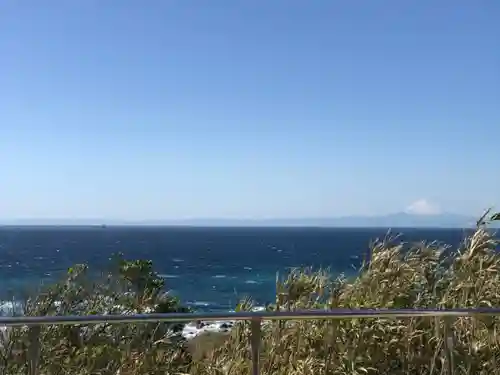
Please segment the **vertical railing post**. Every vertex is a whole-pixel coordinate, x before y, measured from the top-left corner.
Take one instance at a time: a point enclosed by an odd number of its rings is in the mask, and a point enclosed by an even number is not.
[[[40,337],[41,327],[38,325],[29,327],[28,335],[29,343],[27,355],[28,363],[28,375],[39,375],[40,351]]]
[[[261,333],[261,318],[251,318],[251,344],[252,366],[252,375],[260,375],[260,355]]]
[[[452,326],[454,319],[450,317],[444,317],[444,346],[446,358],[446,363],[448,375],[453,375],[455,367],[454,358],[454,334]]]

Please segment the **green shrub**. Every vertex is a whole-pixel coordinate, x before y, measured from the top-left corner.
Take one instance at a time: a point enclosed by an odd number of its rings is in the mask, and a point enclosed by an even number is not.
[[[140,374],[163,374],[174,368],[180,370],[189,368],[190,356],[185,347],[181,335],[182,325],[177,323],[146,323],[136,324],[55,325],[42,327],[40,334],[41,353],[39,367],[42,374],[116,374],[119,369],[121,373]],[[155,273],[150,261],[128,261],[119,257],[112,270],[97,281],[94,275],[89,275],[88,266],[78,265],[70,268],[65,279],[42,292],[32,299],[28,299],[24,308],[26,315],[34,316],[57,315],[83,315],[156,312],[187,312],[174,297],[164,293],[164,280]],[[2,346],[0,368],[4,374],[26,374],[28,367],[29,330],[25,328],[10,330]]]

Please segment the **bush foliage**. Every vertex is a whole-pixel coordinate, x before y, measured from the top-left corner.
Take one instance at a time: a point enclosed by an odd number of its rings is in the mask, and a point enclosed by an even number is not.
[[[263,325],[261,353],[261,374],[329,374],[336,375],[351,374],[500,374],[500,346],[498,317],[457,318],[448,322],[435,318],[325,320],[272,322]],[[500,255],[496,250],[498,242],[494,234],[486,228],[485,215],[456,250],[437,243],[417,243],[407,248],[394,237],[388,236],[371,244],[370,260],[365,262],[356,278],[333,277],[323,270],[300,269],[293,271],[276,284],[276,301],[268,309],[282,311],[294,311],[306,309],[457,308],[500,306]],[[249,322],[235,325],[230,335],[192,353],[193,342],[187,343],[179,336],[180,324],[102,324],[86,326],[56,326],[42,327],[39,363],[31,357],[30,338],[35,329],[21,328],[7,331],[0,352],[0,368],[3,374],[27,374],[31,366],[37,366],[42,374],[90,374],[117,375],[162,374],[235,375],[251,373],[250,338]],[[154,271],[150,261],[129,261],[119,258],[117,267],[98,282],[88,275],[88,267],[80,265],[70,269],[65,279],[27,302],[25,309],[27,315],[60,315],[113,314],[127,312],[173,312],[186,311],[175,298],[163,292],[164,282]],[[251,301],[245,300],[237,307],[241,310],[251,309]],[[445,340],[446,326],[452,333],[452,340]]]

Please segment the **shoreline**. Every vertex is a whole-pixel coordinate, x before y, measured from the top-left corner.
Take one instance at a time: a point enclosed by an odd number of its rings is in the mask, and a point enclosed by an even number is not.
[[[182,332],[183,337],[188,340],[192,339],[206,333],[230,333],[236,322],[233,320],[228,320],[226,321],[222,320],[220,321],[193,321],[184,325]],[[250,309],[255,312],[264,311],[267,309],[263,306],[257,306]]]

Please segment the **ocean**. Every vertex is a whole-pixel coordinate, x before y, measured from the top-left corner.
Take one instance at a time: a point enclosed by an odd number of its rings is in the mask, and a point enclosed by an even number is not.
[[[197,308],[209,310],[229,310],[243,297],[250,296],[259,304],[274,301],[276,273],[285,274],[290,268],[308,266],[329,268],[333,274],[354,274],[362,259],[368,252],[370,241],[385,236],[388,229],[364,228],[206,228],[181,227],[0,227],[0,299],[8,300],[60,278],[70,266],[79,263],[87,263],[92,271],[105,271],[110,264],[109,260],[113,253],[122,252],[127,259],[151,259],[157,272],[165,278],[168,290],[179,297],[184,304]],[[455,246],[464,238],[464,229],[397,229],[391,233],[403,233],[401,239],[405,241],[437,240]]]

